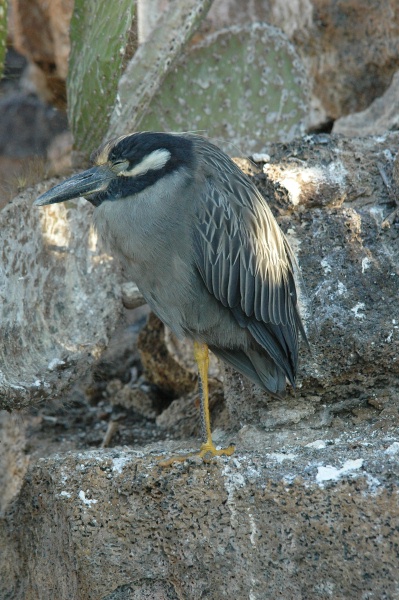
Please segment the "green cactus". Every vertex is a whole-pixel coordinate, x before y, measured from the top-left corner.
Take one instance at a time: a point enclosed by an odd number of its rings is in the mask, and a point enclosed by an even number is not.
[[[256,23],[248,26],[234,26],[210,36],[200,44],[191,48],[175,67],[169,72],[139,124],[141,130],[199,131],[212,138],[230,154],[260,152],[267,141],[289,141],[304,132],[304,124],[308,109],[307,79],[302,65],[291,43],[281,31],[269,25]]]
[[[139,46],[138,50],[129,62],[119,83],[117,96],[118,100],[111,117],[107,138],[118,136],[137,130],[141,119],[145,113],[152,99],[159,89],[166,75],[182,54],[183,49],[194,33],[212,5],[212,0],[177,0],[169,3],[167,10],[162,11],[155,28],[148,39]],[[148,9],[152,3],[148,0],[143,0],[148,3]]]
[[[99,145],[108,128],[110,115],[116,102],[118,84],[129,49],[133,17],[135,13],[135,0],[117,0],[113,2],[106,0],[75,0],[75,4],[70,33],[71,41],[71,51],[67,84],[69,121],[74,137],[75,147],[85,152]]]
[[[7,28],[7,0],[0,0],[0,78],[2,77],[4,70],[4,65],[6,50]]]

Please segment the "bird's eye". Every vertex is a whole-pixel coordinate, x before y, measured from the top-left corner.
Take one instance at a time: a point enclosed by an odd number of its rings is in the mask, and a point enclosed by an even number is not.
[[[114,162],[111,167],[112,169],[113,170],[119,174],[127,170],[129,166],[129,161],[125,160],[120,160]]]

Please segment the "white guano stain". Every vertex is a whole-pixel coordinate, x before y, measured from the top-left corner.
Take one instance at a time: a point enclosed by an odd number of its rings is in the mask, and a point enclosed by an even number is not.
[[[367,257],[364,257],[362,260],[362,273],[363,273],[368,269],[369,269],[371,264],[371,260]]]
[[[85,505],[90,507],[93,504],[95,504],[99,501],[96,499],[90,499],[86,498],[86,495],[84,491],[82,490],[80,490],[78,495],[80,499]]]
[[[238,523],[237,516],[237,512],[235,502],[235,494],[236,490],[245,486],[245,480],[242,474],[237,472],[233,472],[232,468],[228,464],[222,469],[222,474],[224,477],[224,486],[226,490],[227,494],[227,505],[230,511],[230,518],[231,526],[235,529]],[[238,462],[236,459],[236,463]]]
[[[293,460],[296,458],[296,454],[290,453],[271,453],[266,456],[269,458],[276,461],[277,463],[281,463],[285,461],[286,460]]]
[[[112,471],[120,474],[127,463],[131,461],[131,457],[125,456],[120,456],[122,457],[113,458],[112,463]]]
[[[311,167],[301,166],[296,163],[281,168],[272,164],[264,164],[263,171],[274,181],[278,181],[288,192],[292,204],[295,206],[300,203],[303,191],[307,195],[311,190],[313,194],[322,194],[323,186],[334,184],[340,189],[344,190],[347,172],[342,162],[336,161],[323,168],[314,166]]]
[[[256,548],[257,535],[258,537],[259,531],[256,525],[255,520],[252,513],[251,513],[249,508],[247,509],[248,513],[249,520],[250,526],[250,537],[251,545]]]
[[[398,453],[399,455],[399,442],[394,442],[385,450],[385,454],[392,457],[397,455]]]
[[[57,367],[65,365],[65,361],[62,360],[57,358],[55,358],[51,360],[47,367],[48,370],[51,371],[55,370]]]
[[[316,477],[316,483],[322,483],[328,481],[336,480],[345,475],[357,470],[361,468],[363,464],[363,459],[348,459],[343,465],[341,469],[339,469],[331,465],[321,466],[318,467],[318,471]]]
[[[266,163],[270,162],[271,157],[270,156],[269,154],[265,153],[253,153],[252,156],[252,160],[257,163],[262,162]]]
[[[356,304],[351,310],[354,314],[357,319],[361,320],[365,319],[365,314],[359,311],[363,311],[365,308],[365,304],[362,302],[360,302]]]
[[[323,440],[315,440],[315,441],[308,443],[305,447],[309,448],[318,449],[322,449],[326,448],[326,442]]]
[[[322,259],[320,263],[323,269],[325,275],[329,274],[332,270],[331,266],[326,259]]]

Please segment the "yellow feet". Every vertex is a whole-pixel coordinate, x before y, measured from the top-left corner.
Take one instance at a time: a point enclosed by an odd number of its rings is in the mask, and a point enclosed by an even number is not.
[[[208,462],[208,458],[207,455],[210,455],[209,459],[210,458],[223,455],[230,456],[234,453],[235,449],[235,445],[231,445],[225,448],[217,449],[211,440],[202,444],[201,449],[197,452],[193,452],[179,456],[173,456],[166,460],[161,460],[158,464],[162,467],[168,467],[175,463],[182,462],[190,458],[194,457],[198,457],[203,458],[204,462]]]
[[[230,456],[234,453],[235,449],[235,445],[231,445],[226,448],[222,448],[218,450],[213,443],[212,438],[206,442],[202,444],[199,452],[198,456],[205,459],[208,453],[212,456],[219,456],[223,455]]]
[[[198,365],[200,389],[201,409],[201,417],[202,439],[206,440],[202,445],[199,451],[180,456],[174,456],[166,460],[159,461],[160,466],[167,467],[177,462],[184,462],[187,458],[198,456],[206,461],[208,456],[220,456],[222,455],[231,456],[236,448],[233,445],[217,450],[212,440],[210,419],[209,404],[208,377],[208,367],[209,363],[208,348],[206,344],[194,342],[194,354]]]

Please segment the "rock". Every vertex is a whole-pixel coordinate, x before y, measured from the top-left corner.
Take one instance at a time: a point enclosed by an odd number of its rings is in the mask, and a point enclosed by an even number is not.
[[[149,382],[157,386],[166,394],[176,397],[183,395],[193,390],[196,384],[196,374],[188,369],[178,361],[172,352],[170,352],[165,339],[165,328],[161,321],[152,313],[149,316],[147,324],[144,329],[140,332],[138,340],[138,346],[145,374]]]
[[[397,587],[398,556],[393,550],[399,523],[397,496],[398,460],[392,442],[380,435],[372,438],[363,426],[357,430],[324,444],[317,438],[307,447],[290,444],[276,452],[267,448],[206,464],[194,460],[166,469],[159,468],[156,459],[125,448],[48,457],[31,466],[18,499],[9,506],[1,522],[0,594],[2,598],[56,600],[150,598],[189,598],[195,600],[208,596],[215,600],[228,597],[245,598],[348,598],[394,598]],[[163,448],[158,445],[152,450],[158,452]]]
[[[134,309],[146,304],[146,302],[135,283],[130,281],[128,282],[124,282],[121,289],[122,293],[122,301],[125,308],[130,309]]]
[[[127,408],[132,408],[139,414],[148,419],[155,419],[157,413],[149,396],[149,395],[137,386],[123,385],[120,380],[111,380],[107,387],[107,394],[110,398],[111,404]]]
[[[122,385],[130,381],[132,377],[132,369],[138,369],[140,366],[140,358],[137,346],[138,335],[145,322],[146,316],[149,310],[146,305],[142,311],[128,314],[124,311],[121,321],[116,329],[112,334],[107,348],[92,368],[92,380],[91,385],[118,380]]]
[[[54,137],[47,148],[47,157],[49,165],[49,171],[52,175],[56,175],[60,176],[61,174],[68,173],[72,170],[71,156],[72,152],[73,142],[72,136],[69,131],[65,131]]]
[[[0,495],[0,514],[3,514],[5,509],[12,499],[18,496],[25,477],[30,458],[27,454],[27,436],[26,432],[27,426],[27,421],[22,419],[15,415],[11,415],[4,411],[0,411],[1,450],[0,453],[0,488],[2,491]]]
[[[170,404],[156,419],[156,424],[173,435],[174,438],[180,437],[182,439],[196,437],[200,437],[201,433],[200,429],[199,410],[199,396],[197,390],[174,400]]]
[[[333,133],[349,136],[383,135],[387,131],[394,131],[399,129],[399,70],[393,77],[391,85],[382,96],[373,101],[369,107],[364,111],[348,115],[335,121],[333,128]]]
[[[44,103],[35,95],[23,93],[19,92],[10,93],[0,100],[0,209],[22,189],[36,184],[44,179],[46,174],[54,166],[58,166],[50,155],[52,142],[66,130],[67,124],[66,114]]]
[[[13,44],[16,50],[24,56],[31,62],[39,66],[41,71],[45,76],[47,86],[43,95],[46,101],[50,100],[58,106],[65,108],[66,99],[65,82],[68,70],[68,59],[70,50],[69,31],[69,26],[74,4],[73,0],[34,0],[27,2],[20,0],[12,0]]]
[[[164,433],[164,437],[183,440],[195,438],[200,439],[202,434],[201,430],[199,389],[192,392],[172,401],[168,407],[164,409],[156,419],[156,424]],[[223,439],[225,436],[224,432],[228,431],[231,426],[229,414],[226,409],[222,386],[212,381],[209,390],[209,403],[215,443],[219,443],[219,438]],[[220,430],[220,436],[216,430]]]
[[[142,363],[148,381],[157,386],[165,393],[175,398],[190,392],[196,386],[198,371],[193,349],[193,341],[186,339],[178,339],[169,328],[165,326],[155,314],[150,313],[146,326],[141,330],[138,340],[138,346]],[[208,373],[212,384],[220,383],[223,378],[219,361],[210,351],[209,358],[209,369]]]
[[[22,158],[37,156],[45,157],[48,149],[55,136],[64,132],[67,128],[67,121],[66,114],[40,101],[36,96],[16,93],[7,96],[0,101],[0,112],[2,116],[0,123],[0,155],[4,155],[9,157]]]
[[[0,212],[2,259],[0,278],[1,333],[0,408],[11,409],[21,408],[58,395],[83,375],[104,349],[121,313],[122,306],[119,289],[120,271],[111,258],[98,249],[96,237],[90,227],[92,207],[84,199],[43,208],[33,207],[32,202],[45,189],[42,184],[24,192]],[[47,186],[57,183],[53,180]]]
[[[13,47],[9,46],[4,58],[3,73],[2,77],[0,80],[0,93],[2,97],[15,92],[15,84],[20,78],[27,66],[27,62],[25,58],[15,51]]]

